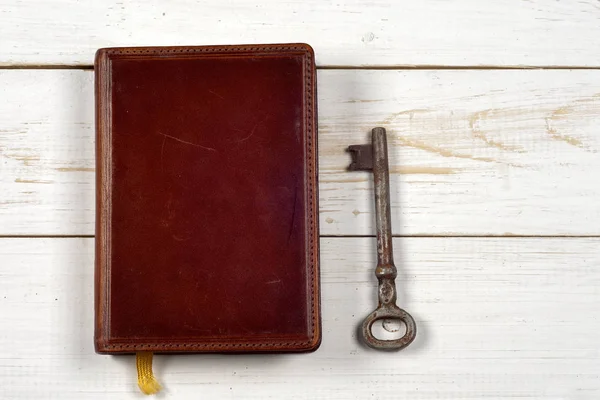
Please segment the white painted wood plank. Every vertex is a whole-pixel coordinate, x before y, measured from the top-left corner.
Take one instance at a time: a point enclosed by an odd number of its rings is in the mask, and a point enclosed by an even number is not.
[[[325,235],[368,235],[374,233],[371,179],[367,173],[344,171],[350,160],[344,149],[350,144],[367,143],[370,127],[381,125],[389,129],[394,233],[408,235],[600,235],[600,180],[595,178],[600,165],[600,71],[515,70],[497,71],[411,71],[321,70],[318,76],[321,233]],[[0,235],[93,235],[94,221],[94,167],[93,72],[78,70],[0,70]]]
[[[72,0],[0,0],[0,65],[41,64],[90,65],[95,51],[99,47],[129,45],[163,45],[307,42],[315,47],[319,65],[497,65],[508,66],[521,65],[538,66],[559,65],[600,66],[600,7],[595,0],[570,1],[512,0],[403,1],[378,0],[325,2],[317,0],[264,0],[260,2],[247,0],[209,1],[182,0],[165,2],[138,0],[114,0],[91,2]]]
[[[351,233],[368,234],[374,232],[372,181],[369,174],[345,172],[349,156],[343,152],[348,143],[368,143],[370,128],[379,125],[388,128],[392,191],[391,200],[395,234],[484,235],[542,234],[546,235],[599,234],[600,226],[594,222],[600,220],[600,179],[596,178],[600,161],[600,71],[322,71],[319,75],[320,114],[319,118],[321,211],[321,233],[343,235]]]
[[[323,344],[315,353],[288,355],[214,355],[156,356],[155,370],[166,389],[163,398],[194,399],[321,399],[337,398],[492,399],[538,398],[551,399],[596,399],[600,394],[598,332],[600,328],[600,239],[454,238],[404,238],[395,240],[401,304],[416,318],[419,331],[415,343],[399,353],[379,352],[365,348],[356,339],[356,327],[375,305],[374,240],[367,238],[322,238]],[[93,353],[93,239],[0,239],[0,314],[3,318],[0,333],[0,396],[4,399],[68,399],[141,398],[135,384],[134,358],[101,356]]]
[[[94,179],[95,155],[93,73],[80,71],[32,71],[6,70],[0,72],[0,234],[92,234],[94,230],[94,202],[95,196]]]

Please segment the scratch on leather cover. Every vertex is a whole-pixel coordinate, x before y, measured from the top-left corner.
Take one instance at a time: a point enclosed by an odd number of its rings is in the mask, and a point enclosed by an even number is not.
[[[96,54],[97,203],[95,289],[95,347],[99,353],[130,353],[141,350],[160,352],[235,352],[308,351],[316,349],[321,341],[318,251],[316,104],[316,77],[313,50],[306,44],[129,48],[102,48]]]

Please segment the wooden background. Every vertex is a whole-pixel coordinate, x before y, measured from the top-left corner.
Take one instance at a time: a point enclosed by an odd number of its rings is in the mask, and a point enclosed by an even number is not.
[[[98,47],[121,45],[231,44],[305,41],[314,47],[318,63],[320,196],[324,334],[322,347],[314,354],[225,356],[221,355],[156,356],[155,370],[166,389],[157,398],[172,399],[525,399],[600,399],[600,23],[600,1],[480,0],[429,1],[211,0],[147,1],[0,0],[0,399],[139,399],[133,358],[95,355],[92,346],[94,189],[93,55]],[[372,184],[367,173],[347,173],[346,145],[366,142],[370,128],[380,125],[389,129],[393,217],[401,305],[414,315],[420,331],[415,342],[400,353],[380,353],[361,346],[355,329],[375,305]]]

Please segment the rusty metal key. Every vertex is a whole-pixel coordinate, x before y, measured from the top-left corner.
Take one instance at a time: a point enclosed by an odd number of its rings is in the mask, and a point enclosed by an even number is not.
[[[369,346],[377,349],[392,350],[399,350],[409,345],[414,339],[416,335],[416,325],[412,316],[396,305],[397,295],[395,283],[397,272],[393,258],[390,200],[389,172],[386,133],[385,128],[377,127],[372,129],[372,144],[362,145],[354,145],[347,147],[352,157],[352,161],[348,169],[352,171],[364,170],[373,172],[374,180],[375,205],[377,238],[377,266],[375,270],[375,274],[378,280],[378,291],[379,305],[363,322],[361,331],[364,342]],[[372,332],[373,324],[379,320],[399,320],[404,323],[406,329],[405,333],[401,338],[390,340],[377,339]]]

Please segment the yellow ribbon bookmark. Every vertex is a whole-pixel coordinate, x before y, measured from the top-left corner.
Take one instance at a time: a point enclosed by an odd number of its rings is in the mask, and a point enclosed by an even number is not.
[[[140,389],[143,393],[147,395],[151,395],[157,393],[161,388],[161,386],[158,382],[154,376],[152,368],[153,352],[136,352],[136,360],[138,379],[138,385]]]

